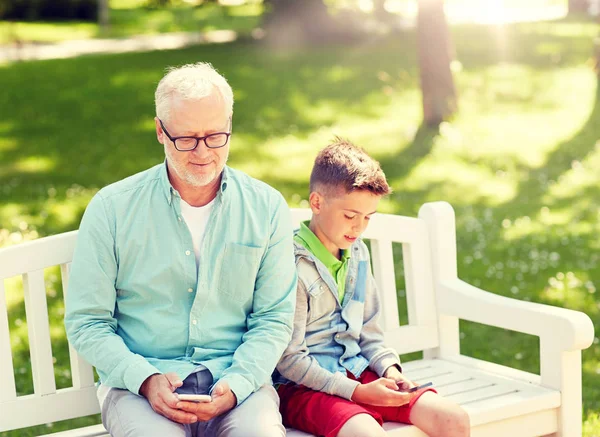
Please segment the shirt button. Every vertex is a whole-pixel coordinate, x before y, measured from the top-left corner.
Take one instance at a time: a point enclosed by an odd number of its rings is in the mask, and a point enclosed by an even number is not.
[[[192,320],[192,324],[195,325],[197,324],[197,320],[193,319],[195,320]]]
[[[338,333],[337,335],[336,333],[335,338],[339,340],[340,339],[340,335]]]
[[[194,292],[193,291],[193,289],[192,288],[188,288],[187,292],[188,291],[190,293]]]
[[[185,254],[189,256],[191,253],[188,249],[185,253]]]
[[[181,223],[182,219],[181,216],[178,216],[178,219]]]

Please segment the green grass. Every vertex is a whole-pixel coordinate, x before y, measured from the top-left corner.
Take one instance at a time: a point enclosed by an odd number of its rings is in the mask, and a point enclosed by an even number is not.
[[[263,10],[262,3],[252,2],[238,6],[220,7],[212,3],[196,6],[182,3],[162,8],[153,8],[145,6],[146,2],[121,0],[113,2],[110,14],[111,26],[107,31],[102,31],[95,22],[72,21],[68,22],[14,22],[0,21],[0,44],[10,44],[17,40],[27,42],[55,42],[78,39],[127,37],[142,34],[154,34],[185,31],[205,31],[231,29],[243,34],[247,34],[260,24],[260,16]]]
[[[414,215],[423,201],[448,200],[456,209],[459,273],[464,280],[498,294],[585,311],[600,329],[599,268],[600,196],[600,95],[590,61],[592,40],[599,30],[597,25],[570,21],[491,27],[463,26],[452,28],[457,48],[456,82],[460,93],[460,113],[436,132],[420,127],[421,115],[414,33],[407,33],[350,46],[325,46],[308,50],[270,51],[246,42],[192,47],[183,50],[87,57],[65,60],[22,63],[0,67],[0,192],[0,247],[76,228],[87,202],[98,188],[160,162],[164,154],[153,133],[153,91],[166,66],[198,60],[211,61],[228,78],[237,96],[230,164],[279,188],[293,206],[304,205],[311,163],[316,153],[335,134],[348,136],[380,160],[395,193],[383,202],[381,211]],[[533,372],[540,370],[537,340],[527,335],[461,322],[462,352]],[[32,392],[22,295],[16,282],[7,284],[11,332],[20,394]],[[597,337],[593,346],[583,352],[584,436],[600,436],[600,348]],[[49,303],[59,386],[69,384],[68,358],[62,325],[62,293],[54,271],[48,271]],[[0,435],[13,437],[52,432],[74,425],[58,423]],[[399,298],[403,297],[403,276],[398,274]],[[97,416],[77,422],[97,423]]]

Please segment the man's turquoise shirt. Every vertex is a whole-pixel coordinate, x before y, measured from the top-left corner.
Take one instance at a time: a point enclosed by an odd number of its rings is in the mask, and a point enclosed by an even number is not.
[[[219,192],[207,226],[197,271],[191,234],[180,212],[180,196],[168,181],[166,162],[100,190],[88,205],[80,226],[68,287],[65,321],[68,338],[77,351],[96,368],[103,384],[137,393],[143,381],[154,373],[177,372],[182,380],[201,364],[208,368],[216,380],[226,380],[240,403],[263,384],[268,383],[272,372],[291,337],[297,279],[293,253],[292,230],[289,209],[281,194],[269,186],[229,167],[224,168]]]

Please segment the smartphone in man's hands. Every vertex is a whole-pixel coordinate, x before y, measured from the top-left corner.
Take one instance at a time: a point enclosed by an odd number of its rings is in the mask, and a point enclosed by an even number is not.
[[[211,402],[212,400],[211,396],[209,395],[193,394],[177,394],[178,397],[180,401],[199,402],[197,403]]]

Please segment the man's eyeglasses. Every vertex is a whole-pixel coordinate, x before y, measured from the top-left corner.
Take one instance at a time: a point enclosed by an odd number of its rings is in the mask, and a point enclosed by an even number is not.
[[[166,129],[161,119],[158,119],[162,129],[166,135],[174,144],[175,148],[179,151],[191,151],[196,148],[201,140],[203,140],[206,147],[212,149],[224,147],[227,143],[232,132],[221,132],[213,133],[203,137],[186,136],[172,137]],[[232,120],[230,117],[230,129],[231,131]]]

